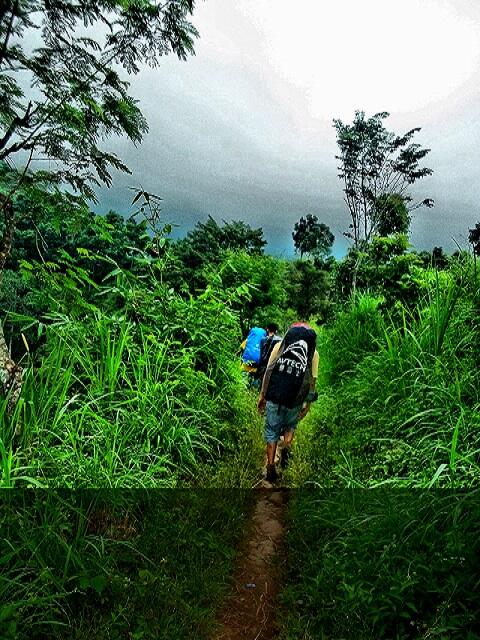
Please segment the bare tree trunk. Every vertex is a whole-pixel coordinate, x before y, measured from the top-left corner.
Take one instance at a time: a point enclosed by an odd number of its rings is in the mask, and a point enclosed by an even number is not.
[[[355,297],[357,281],[358,271],[362,260],[362,256],[358,255],[353,269],[352,284],[352,297]]]
[[[2,238],[0,242],[0,287],[2,280],[3,272],[7,260],[10,254],[12,246],[15,227],[15,217],[11,200],[8,197],[3,199],[1,210],[4,216],[4,224],[5,226]]]
[[[7,407],[7,411],[10,416],[13,412],[21,394],[23,379],[23,368],[12,360],[5,338],[2,324],[0,322],[0,387],[5,397],[10,394]],[[2,239],[0,243],[0,287],[2,283],[4,268],[12,247],[13,237],[15,226],[15,218],[11,199],[5,198],[2,205],[5,227]]]
[[[0,324],[0,382],[3,388],[3,392],[6,397],[10,393],[7,408],[8,415],[12,414],[20,396],[23,382],[23,368],[12,360],[9,350],[4,337],[3,325]]]

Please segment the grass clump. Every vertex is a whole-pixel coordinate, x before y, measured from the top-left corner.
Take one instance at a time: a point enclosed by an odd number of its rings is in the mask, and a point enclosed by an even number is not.
[[[224,425],[232,422],[241,389],[240,371],[236,359],[238,320],[213,293],[205,293],[197,299],[185,300],[170,293],[163,313],[157,309],[154,318],[149,315],[158,301],[145,297],[135,302],[136,317],[132,319],[130,304],[120,313],[108,313],[97,308],[81,318],[57,314],[49,317],[42,355],[27,368],[21,399],[12,417],[3,411],[0,418],[0,438],[3,449],[0,484],[6,487],[29,483],[37,486],[96,487],[175,486],[193,476],[198,464],[217,457],[225,445],[222,441],[228,434]]]

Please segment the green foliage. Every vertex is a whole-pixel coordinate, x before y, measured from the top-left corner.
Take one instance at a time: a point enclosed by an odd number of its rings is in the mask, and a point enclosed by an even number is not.
[[[142,638],[146,640],[174,638],[209,638],[213,633],[215,608],[230,587],[228,579],[233,570],[234,552],[252,501],[252,492],[232,491],[92,491],[27,491],[3,492],[0,513],[0,537],[5,545],[0,580],[0,634],[2,638],[29,639],[54,638],[99,639]]]
[[[471,286],[473,281],[468,273],[459,281],[454,273],[431,272],[428,294],[413,313],[398,307],[394,316],[383,316],[372,308],[365,317],[359,304],[349,313],[340,316],[326,336],[326,343],[322,351],[328,381],[342,384],[325,389],[327,410],[318,416],[318,432],[331,431],[327,449],[317,461],[327,484],[347,483],[352,486],[370,486],[384,483],[420,487],[436,486],[469,487],[478,483],[479,418],[480,396],[478,326],[478,293]],[[328,458],[328,475],[325,479],[325,458]],[[319,475],[312,471],[312,479]]]
[[[209,281],[218,282],[218,286],[224,290],[238,292],[236,299],[232,304],[231,308],[238,313],[243,335],[254,325],[265,326],[269,322],[282,323],[286,299],[285,281],[286,267],[285,262],[272,256],[252,255],[244,251],[227,251],[224,256],[224,262],[214,269],[206,269],[204,273]]]
[[[479,608],[476,592],[477,579],[476,556],[479,552],[478,531],[478,497],[475,493],[349,490],[351,491],[297,492],[290,513],[288,544],[290,562],[287,583],[282,595],[284,632],[279,635],[282,640],[297,638],[343,638],[347,640],[406,640],[412,638],[473,639],[477,636]]]
[[[205,285],[206,280],[204,272],[208,272],[224,261],[228,252],[244,252],[252,256],[261,255],[266,242],[263,238],[263,232],[261,228],[253,229],[247,224],[242,221],[223,222],[221,227],[210,215],[205,223],[198,222],[193,230],[189,232],[185,238],[177,242],[174,247],[174,253],[178,258],[181,265],[181,275],[192,292]]]
[[[323,263],[315,261],[296,260],[289,265],[285,287],[288,294],[288,306],[296,312],[298,318],[308,319],[314,317],[320,322],[324,322],[330,318],[332,303],[330,296],[331,284],[330,272],[326,270]]]
[[[344,375],[352,372],[357,364],[369,353],[377,351],[379,347],[378,341],[382,334],[383,326],[382,318],[378,308],[382,301],[367,294],[360,294],[352,303],[351,308],[338,314],[334,324],[328,334],[328,338],[324,343],[322,352],[323,358],[323,368],[331,384],[337,381]]]
[[[479,257],[480,253],[480,223],[477,223],[473,229],[469,229],[469,242],[472,246],[474,255]]]
[[[388,236],[394,234],[407,234],[409,229],[410,221],[410,215],[404,198],[398,194],[394,193],[392,194],[384,194],[377,198],[374,205],[375,209],[374,217],[376,221],[376,232],[378,236]]]
[[[367,246],[364,242],[359,249],[351,248],[345,259],[335,267],[335,284],[338,297],[343,300],[348,299],[353,291],[368,291],[384,298],[385,304],[388,308],[392,308],[399,302],[412,307],[417,303],[424,287],[421,258],[415,253],[406,251],[409,247],[407,235],[399,234],[385,237],[375,236]]]
[[[71,210],[65,214],[66,223],[56,219],[63,209],[57,208],[51,215],[45,209],[41,220],[32,227],[32,219],[24,219],[19,222],[10,258],[7,262],[7,269],[18,269],[21,262],[29,262],[58,263],[68,254],[78,266],[87,266],[94,280],[99,284],[111,270],[111,260],[123,268],[135,271],[140,265],[141,252],[145,252],[150,241],[144,221],[139,223],[132,220],[126,221],[124,217],[111,210],[103,217],[87,211],[73,224]]]
[[[300,252],[301,258],[305,253],[320,258],[324,258],[330,253],[334,240],[334,236],[327,225],[318,222],[318,217],[308,213],[307,217],[301,217],[299,221],[295,223],[292,235],[294,242],[295,250]]]
[[[104,0],[93,3],[86,0],[43,2],[22,0],[5,4],[0,11],[0,68],[5,72],[0,88],[1,93],[0,122],[2,133],[0,140],[0,160],[13,159],[17,153],[27,151],[31,158],[36,154],[58,161],[61,167],[51,177],[56,181],[66,182],[73,188],[94,199],[91,183],[111,183],[111,169],[128,170],[118,157],[102,149],[101,141],[111,134],[127,135],[133,142],[139,142],[148,127],[134,99],[127,93],[129,84],[120,78],[117,70],[122,69],[130,74],[138,72],[141,64],[157,65],[161,56],[172,52],[182,59],[193,52],[193,42],[198,33],[188,21],[194,6],[193,0],[170,0],[161,4],[150,2],[123,2]],[[42,44],[30,50],[24,48],[23,42],[33,31]],[[24,92],[24,86],[35,87],[36,93],[27,97]],[[24,176],[19,174],[18,181],[22,182]],[[100,26],[107,26],[102,34]]]
[[[46,325],[44,355],[38,365],[27,369],[22,398],[13,416],[2,415],[2,439],[5,450],[15,449],[14,468],[18,459],[25,462],[40,484],[71,486],[120,486],[171,485],[193,472],[198,461],[208,459],[221,449],[222,421],[232,415],[231,405],[240,391],[240,371],[234,356],[241,336],[235,316],[225,305],[225,297],[211,288],[198,297],[185,299],[154,279],[149,282],[117,269],[114,285],[95,289],[104,310],[85,302],[85,281],[76,279],[79,271],[70,269],[72,285],[69,295],[63,277],[56,296],[56,271],[46,281],[55,310],[38,327]],[[3,485],[15,485],[15,472],[2,477]],[[19,419],[22,425],[20,435],[13,436]]]

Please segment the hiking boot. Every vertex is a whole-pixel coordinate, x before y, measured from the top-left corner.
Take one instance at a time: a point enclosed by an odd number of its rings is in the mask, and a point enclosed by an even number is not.
[[[281,456],[280,465],[282,469],[285,469],[288,465],[289,460],[290,456],[290,448],[288,447],[284,447],[281,452]]]
[[[276,471],[275,464],[267,464],[267,469],[266,478],[267,482],[271,482],[272,483],[276,481],[277,479],[277,475]]]

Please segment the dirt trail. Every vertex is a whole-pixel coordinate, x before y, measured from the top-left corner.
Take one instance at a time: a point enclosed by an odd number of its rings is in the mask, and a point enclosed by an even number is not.
[[[284,519],[288,497],[288,491],[284,489],[267,488],[266,483],[264,488],[258,490],[258,498],[244,539],[239,548],[237,567],[234,576],[234,591],[227,599],[218,619],[221,626],[220,631],[214,636],[214,640],[271,640],[277,637],[278,631],[275,625],[276,611],[275,600],[278,593],[284,568]]]

